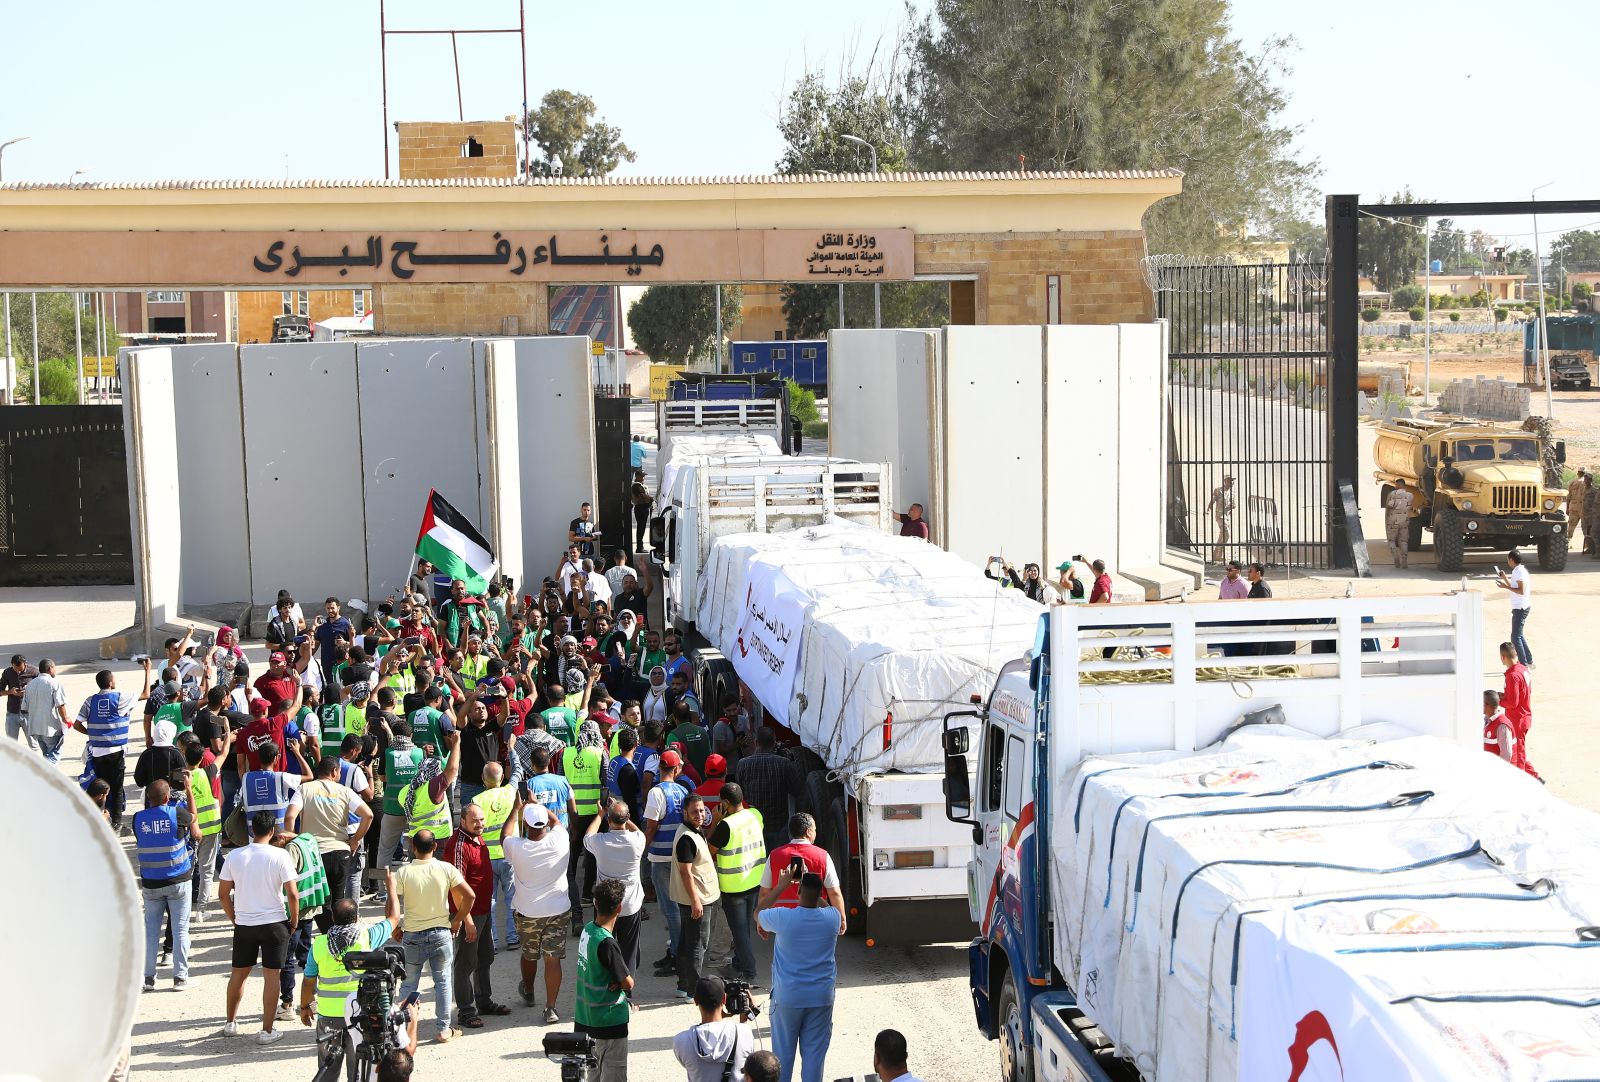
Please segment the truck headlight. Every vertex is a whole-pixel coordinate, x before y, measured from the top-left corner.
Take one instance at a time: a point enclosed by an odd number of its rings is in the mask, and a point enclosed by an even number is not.
[[[1461,505],[1461,510],[1470,511],[1473,509],[1473,502],[1470,500],[1464,500]]]
[[[1556,505],[1556,501],[1552,499],[1545,499],[1543,505],[1545,510],[1550,511],[1555,509]]]

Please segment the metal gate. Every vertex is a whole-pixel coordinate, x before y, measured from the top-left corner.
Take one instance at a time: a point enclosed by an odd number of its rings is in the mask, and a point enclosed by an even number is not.
[[[1329,516],[1331,479],[1325,263],[1243,265],[1164,261],[1156,256],[1150,274],[1159,315],[1169,321],[1169,486],[1168,545],[1200,555],[1213,570],[1229,559],[1261,562],[1269,567],[1328,568],[1332,563]]]
[[[122,584],[133,582],[130,523],[122,408],[118,405],[14,406],[0,409],[0,505],[5,511],[0,535],[0,586],[40,586]]]

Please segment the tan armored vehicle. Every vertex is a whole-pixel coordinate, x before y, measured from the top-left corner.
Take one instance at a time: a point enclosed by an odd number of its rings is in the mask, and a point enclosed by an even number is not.
[[[1566,492],[1546,483],[1539,435],[1493,422],[1446,419],[1390,421],[1379,427],[1374,451],[1375,475],[1384,501],[1401,478],[1415,491],[1408,539],[1410,551],[1419,549],[1424,528],[1433,530],[1436,566],[1440,571],[1460,572],[1466,548],[1508,549],[1520,545],[1536,545],[1542,570],[1564,571],[1568,556],[1569,526],[1564,506]],[[1565,461],[1565,444],[1555,443],[1554,461]]]

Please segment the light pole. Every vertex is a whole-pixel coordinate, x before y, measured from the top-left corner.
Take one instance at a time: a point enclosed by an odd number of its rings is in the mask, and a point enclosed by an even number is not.
[[[4,142],[0,142],[0,182],[5,178],[5,149],[12,144],[34,138],[34,136],[18,136],[18,138],[8,139]]]
[[[89,170],[85,168],[81,168],[74,171],[67,182],[69,186],[71,185],[75,185],[79,176],[87,174]]]
[[[1544,374],[1546,405],[1546,416],[1553,419],[1553,398],[1550,375],[1547,327],[1545,321],[1546,306],[1543,269],[1537,213],[1533,215],[1535,243],[1535,263],[1539,301],[1539,320],[1536,343]],[[1550,186],[1555,182],[1547,182],[1532,189],[1530,200],[1536,202],[1538,190]]]
[[[874,174],[878,174],[878,159],[875,146],[866,140],[859,137],[847,134],[842,134],[841,139],[867,148],[871,156],[872,170]],[[874,289],[874,328],[881,328],[881,284],[875,281],[873,285]],[[842,298],[841,300],[841,316],[842,314]]]

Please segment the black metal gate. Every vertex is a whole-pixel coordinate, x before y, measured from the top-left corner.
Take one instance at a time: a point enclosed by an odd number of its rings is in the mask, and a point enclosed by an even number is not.
[[[1330,538],[1331,469],[1326,316],[1326,266],[1322,263],[1260,264],[1165,263],[1151,268],[1159,315],[1169,321],[1168,401],[1169,405],[1169,546],[1198,553],[1213,570],[1226,560],[1259,561],[1270,567],[1328,568],[1334,562]]]
[[[0,505],[5,511],[0,534],[0,586],[46,586],[132,583],[133,579],[130,521],[122,411],[121,405],[86,405],[78,406],[15,406],[0,408]]]

